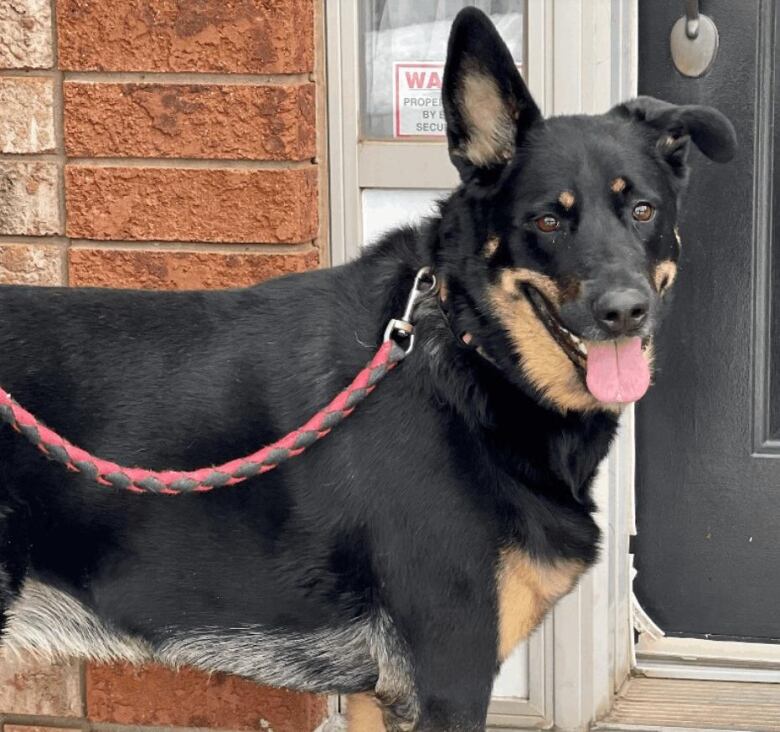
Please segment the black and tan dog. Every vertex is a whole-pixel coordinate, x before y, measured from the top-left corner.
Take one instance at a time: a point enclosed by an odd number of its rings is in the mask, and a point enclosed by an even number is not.
[[[0,289],[0,383],[37,416],[77,444],[118,463],[156,468],[192,469],[246,454],[294,429],[341,390],[372,355],[390,318],[400,314],[416,270],[431,265],[442,288],[418,308],[416,349],[342,425],[308,452],[263,477],[206,494],[177,497],[140,496],[104,488],[49,462],[9,428],[0,429],[0,604],[5,644],[50,653],[190,665],[299,689],[360,694],[351,705],[353,730],[400,730],[483,730],[494,675],[501,662],[596,559],[599,536],[588,486],[613,437],[621,404],[641,398],[651,379],[650,342],[675,274],[680,245],[676,228],[691,142],[713,161],[729,160],[736,145],[732,125],[716,110],[639,98],[600,116],[542,119],[504,44],[484,14],[466,9],[453,25],[443,91],[451,156],[463,182],[424,226],[396,231],[347,266],[279,279],[247,290],[175,293],[9,287]]]

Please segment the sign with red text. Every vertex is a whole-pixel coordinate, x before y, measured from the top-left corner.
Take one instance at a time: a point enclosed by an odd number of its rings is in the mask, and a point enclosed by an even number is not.
[[[444,137],[446,133],[446,123],[441,97],[444,63],[430,62],[394,62],[393,67],[393,100],[394,138],[411,137]],[[518,72],[523,73],[522,64],[517,63]]]
[[[393,101],[394,137],[410,137],[414,136],[443,137],[446,133],[445,117],[441,99],[442,80],[444,64],[432,62],[395,62],[393,72]]]

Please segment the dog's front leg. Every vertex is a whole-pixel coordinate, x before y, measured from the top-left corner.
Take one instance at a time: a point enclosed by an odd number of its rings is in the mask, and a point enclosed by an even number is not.
[[[497,662],[497,623],[495,608],[485,596],[465,603],[462,592],[440,594],[441,601],[433,601],[432,595],[420,602],[428,607],[405,608],[404,617],[396,616],[392,623],[395,633],[385,634],[379,642],[379,679],[373,696],[356,696],[349,699],[349,732],[482,732],[485,728],[487,711]],[[430,587],[420,593],[430,593]]]

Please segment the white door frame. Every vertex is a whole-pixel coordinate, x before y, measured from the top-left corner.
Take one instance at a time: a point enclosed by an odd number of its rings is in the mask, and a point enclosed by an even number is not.
[[[555,609],[529,641],[529,698],[525,701],[495,701],[491,708],[490,729],[501,730],[554,726],[561,731],[585,730],[593,719],[607,711],[615,692],[630,671],[632,657],[631,592],[628,540],[633,528],[633,411],[626,410],[615,446],[601,469],[594,488],[604,538],[602,560]],[[353,0],[325,0],[326,14],[331,262],[338,265],[357,256],[362,238],[360,189],[407,187],[412,177],[416,188],[453,188],[458,181],[443,143],[360,140],[358,6]],[[636,93],[637,43],[637,0],[527,0],[527,82],[544,114],[599,113]]]

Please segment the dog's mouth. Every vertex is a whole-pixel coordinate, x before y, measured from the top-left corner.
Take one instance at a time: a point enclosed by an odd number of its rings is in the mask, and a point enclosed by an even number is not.
[[[611,404],[635,402],[645,394],[650,385],[651,375],[646,351],[650,338],[635,337],[602,341],[587,341],[577,336],[564,326],[543,294],[531,285],[525,284],[524,291],[533,308],[536,315],[558,345],[574,365],[588,390],[598,401]]]
[[[552,337],[581,373],[584,377],[587,367],[588,348],[585,341],[575,335],[564,326],[545,297],[533,286],[526,284],[523,288],[526,295],[531,303],[537,317],[544,325]]]

